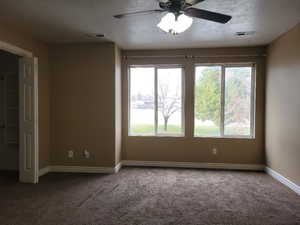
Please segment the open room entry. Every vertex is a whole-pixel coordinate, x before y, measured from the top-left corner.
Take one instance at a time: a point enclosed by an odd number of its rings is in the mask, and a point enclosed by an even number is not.
[[[0,146],[4,149],[8,146],[15,145],[15,151],[18,151],[18,163],[19,181],[26,183],[38,183],[39,172],[38,159],[38,59],[34,57],[32,53],[12,45],[0,41],[0,50],[10,53],[16,56],[17,61],[15,71],[15,88],[10,88],[10,81],[13,76],[6,74],[1,74],[1,78],[3,93],[3,103],[8,102],[8,93],[16,92],[15,100],[13,105],[5,104],[1,104],[1,111],[4,112],[1,120],[1,133],[3,133],[3,144]],[[13,122],[12,116],[15,122]]]

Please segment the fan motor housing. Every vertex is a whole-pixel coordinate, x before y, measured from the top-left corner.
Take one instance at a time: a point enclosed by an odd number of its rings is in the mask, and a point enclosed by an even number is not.
[[[186,4],[185,0],[171,0],[167,2],[166,3],[162,2],[159,3],[160,8],[163,8],[161,9],[166,10],[175,14],[180,14],[181,10],[182,12],[184,8],[185,8],[187,4]]]

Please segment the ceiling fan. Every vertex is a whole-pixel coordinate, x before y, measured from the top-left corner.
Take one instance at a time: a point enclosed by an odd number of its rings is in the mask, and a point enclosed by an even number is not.
[[[182,32],[189,28],[192,24],[193,20],[192,18],[197,18],[207,20],[224,24],[228,22],[232,17],[228,15],[223,14],[205,10],[191,7],[206,0],[158,0],[160,9],[142,11],[126,13],[122,14],[114,15],[115,18],[120,19],[130,16],[137,15],[143,15],[157,13],[162,13],[167,12],[167,14],[165,15],[157,26],[165,31],[173,34],[177,34]]]

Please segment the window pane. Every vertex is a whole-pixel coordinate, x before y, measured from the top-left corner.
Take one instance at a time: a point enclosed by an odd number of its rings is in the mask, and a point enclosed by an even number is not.
[[[141,67],[137,68],[130,68],[130,135],[154,135],[155,131],[154,120],[155,122],[154,103],[154,79],[155,69],[152,67]]]
[[[225,70],[225,121],[224,135],[250,135],[251,105],[251,75],[252,67],[227,67]]]
[[[195,85],[195,122],[194,126],[195,128],[194,132],[195,136],[220,136],[220,129],[221,107],[221,75],[222,71],[221,66],[196,66]]]
[[[182,68],[166,68],[164,69],[157,69],[157,90],[158,94],[157,98],[158,104],[158,134],[182,134]]]

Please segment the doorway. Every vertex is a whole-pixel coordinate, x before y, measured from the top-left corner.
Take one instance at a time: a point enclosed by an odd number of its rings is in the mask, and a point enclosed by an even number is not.
[[[14,171],[20,182],[29,183],[38,183],[39,174],[38,155],[38,82],[38,59],[32,55],[32,53],[10,44],[0,41],[0,128],[0,171]]]
[[[0,170],[2,176],[9,176],[18,179],[19,163],[19,103],[18,99],[19,95],[18,79],[19,69],[19,56],[2,50],[0,50]]]

